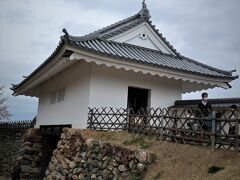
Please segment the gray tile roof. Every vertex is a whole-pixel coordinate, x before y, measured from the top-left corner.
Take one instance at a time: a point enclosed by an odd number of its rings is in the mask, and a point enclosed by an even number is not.
[[[141,10],[136,14],[120,21],[103,28],[93,32],[86,35],[77,37],[71,36],[70,37],[76,41],[81,41],[85,40],[101,38],[99,39],[105,39],[105,40],[127,31],[131,29],[144,22],[145,22],[150,25],[157,34],[159,37],[168,47],[170,49],[177,55],[181,55],[177,51],[166,39],[159,31],[160,30],[156,29],[155,25],[153,25],[151,20],[150,19],[150,14],[145,3],[143,1],[143,5]]]
[[[114,57],[120,60],[127,60],[135,63],[139,63],[151,66],[159,67],[160,68],[178,71],[188,73],[211,77],[231,79],[237,78],[232,76],[230,72],[225,71],[214,68],[198,62],[183,56],[176,56],[164,53],[160,51],[146,48],[134,45],[99,39],[88,40],[84,41],[74,41],[70,39],[68,42],[69,45],[85,50],[93,52],[102,55]]]
[[[47,64],[53,59],[63,46],[65,44],[79,48],[88,51],[106,56],[110,56],[118,60],[129,61],[135,63],[139,63],[147,65],[181,72],[194,74],[202,76],[232,80],[238,78],[238,76],[232,76],[231,72],[220,70],[198,62],[189,58],[183,56],[179,54],[167,40],[162,35],[155,27],[150,20],[150,16],[149,12],[144,1],[142,8],[139,13],[106,27],[93,32],[84,36],[80,36],[78,37],[69,35],[65,29],[62,31],[66,34],[61,37],[61,41],[53,53],[36,69],[26,78],[22,82],[17,85],[13,85],[12,89],[15,90],[26,82],[39,71]],[[137,46],[124,43],[120,43],[106,40],[135,27],[144,22],[149,24],[157,34],[165,43],[176,55],[170,55],[159,51]],[[71,54],[71,52],[67,52],[67,55]]]
[[[213,99],[209,99],[209,101],[211,104],[213,108],[231,108],[231,105],[236,105],[239,110],[240,108],[240,99],[239,97],[237,98],[221,98]],[[200,99],[197,99],[193,100],[179,100],[175,101],[175,104],[169,108],[197,108],[199,103],[202,100]]]
[[[69,35],[65,30],[66,35],[62,37],[63,41],[68,42],[71,44],[83,49],[98,53],[136,62],[137,63],[141,63],[168,69],[201,75],[203,76],[223,78],[230,79],[234,79],[238,77],[233,77],[231,72],[220,70],[198,62],[192,59],[183,56],[179,54],[168,41],[162,35],[155,27],[150,20],[150,14],[144,1],[143,3],[142,9],[136,14],[123,20],[106,27],[93,32],[84,36],[78,37]],[[129,44],[110,41],[106,40],[111,37],[115,36],[128,30],[133,28],[142,23],[143,22],[148,23],[158,35],[175,54],[176,55],[171,55],[163,53],[163,52],[146,48]]]

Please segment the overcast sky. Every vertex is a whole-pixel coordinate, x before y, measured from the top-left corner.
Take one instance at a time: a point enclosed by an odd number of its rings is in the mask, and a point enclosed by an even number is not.
[[[17,84],[23,79],[22,76],[29,74],[45,60],[53,51],[57,45],[62,34],[62,28],[66,28],[70,34],[77,35],[83,35],[137,13],[141,7],[141,0],[116,1],[110,0],[50,0],[33,1],[31,0],[0,0],[0,83],[6,86],[5,91],[5,95],[8,99],[9,108],[12,115],[11,119],[16,120],[31,119],[37,114],[37,99],[23,96],[13,97],[11,90],[9,90],[11,84]],[[221,69],[228,70],[237,69],[237,75],[240,71],[240,0],[200,0],[196,1],[190,0],[147,0],[147,4],[151,14],[153,23],[174,47],[182,54],[204,63]],[[230,84],[234,87],[229,90],[217,88],[208,91],[210,98],[227,97],[240,97],[240,81],[239,79]],[[202,92],[200,92],[183,95],[184,99],[198,98]]]

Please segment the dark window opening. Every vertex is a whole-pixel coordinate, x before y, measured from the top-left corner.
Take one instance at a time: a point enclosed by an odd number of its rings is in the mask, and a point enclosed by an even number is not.
[[[143,108],[149,107],[150,91],[151,90],[145,89],[132,87],[128,87],[128,108],[132,108],[133,109],[135,113],[139,111],[142,107]]]

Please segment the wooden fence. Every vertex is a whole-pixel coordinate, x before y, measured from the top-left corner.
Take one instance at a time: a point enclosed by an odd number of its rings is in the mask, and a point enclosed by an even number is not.
[[[214,149],[218,149],[235,150],[239,152],[240,135],[239,131],[239,120],[234,113],[221,110],[216,110],[213,116],[205,117],[203,115],[198,109],[189,108],[179,109],[168,109],[166,108],[162,109],[158,108],[142,109],[135,113],[132,109],[116,108],[109,108],[105,107],[103,108],[89,108],[88,121],[88,128],[95,130],[118,131],[126,131],[134,133],[138,133],[144,135],[153,136],[164,140],[187,144],[210,146]]]
[[[34,120],[30,120],[14,121],[0,121],[0,129],[24,129],[33,128],[36,123],[36,118],[32,119]]]

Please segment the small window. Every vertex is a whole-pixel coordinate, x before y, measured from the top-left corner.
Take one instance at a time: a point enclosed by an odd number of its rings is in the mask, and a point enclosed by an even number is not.
[[[139,33],[139,37],[144,40],[148,39],[147,38],[147,35],[145,33],[141,33],[140,35]]]
[[[58,95],[58,102],[64,101],[65,92],[65,88],[61,88],[60,90],[59,88]]]
[[[50,102],[52,104],[56,103],[57,97],[57,91],[55,91],[51,93]]]

